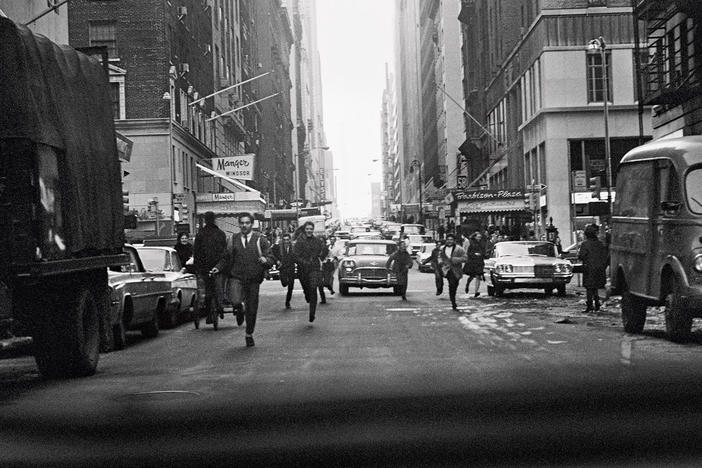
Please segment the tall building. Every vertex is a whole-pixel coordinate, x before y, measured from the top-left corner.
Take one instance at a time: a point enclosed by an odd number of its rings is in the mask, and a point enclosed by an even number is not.
[[[640,20],[641,28],[638,32],[641,46],[638,56],[640,90],[642,94],[642,104],[652,105],[652,123],[654,139],[687,135],[702,135],[702,34],[699,27],[702,22],[702,10],[696,1],[666,1],[637,0],[634,14]]]
[[[327,145],[323,122],[322,88],[320,60],[317,41],[316,4],[315,0],[293,0],[292,4],[295,29],[295,44],[293,50],[296,90],[295,104],[294,108],[297,144],[295,149],[297,157],[296,171],[299,199],[302,204],[322,206],[330,216],[337,216],[336,186],[334,174],[333,154]],[[323,206],[326,201],[331,203]]]
[[[635,89],[634,21],[630,0],[565,0],[504,2],[493,0],[463,0],[459,18],[464,24],[464,69],[467,109],[479,122],[467,124],[467,133],[473,146],[467,149],[469,170],[476,184],[469,188],[494,190],[495,201],[480,204],[465,198],[454,202],[455,215],[467,226],[497,225],[517,236],[529,228],[543,236],[551,220],[565,242],[574,239],[574,233],[606,213],[607,190],[592,196],[588,181],[599,177],[602,187],[606,187],[606,173],[604,101],[607,94],[612,169],[626,152],[651,135],[650,119],[643,119],[640,125]],[[593,50],[588,44],[601,37],[605,40],[606,50]],[[534,192],[534,206],[529,209],[517,200]]]
[[[394,77],[386,62],[385,71],[385,86],[382,98],[381,123],[382,167],[382,215],[387,219],[397,220],[401,210],[401,176],[398,146],[398,128],[396,98]]]

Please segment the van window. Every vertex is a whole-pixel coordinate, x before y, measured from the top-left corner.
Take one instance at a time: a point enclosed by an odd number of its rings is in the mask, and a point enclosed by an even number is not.
[[[662,159],[657,161],[658,181],[658,203],[656,208],[659,210],[662,202],[681,202],[679,181],[676,169],[670,160],[666,159]]]
[[[649,209],[654,195],[654,191],[646,188],[652,186],[654,180],[653,175],[653,162],[649,161],[631,163],[620,166],[615,202],[613,211],[615,216],[632,217],[649,217]]]
[[[702,167],[696,167],[688,172],[685,182],[688,204],[692,212],[698,214],[702,214]]]

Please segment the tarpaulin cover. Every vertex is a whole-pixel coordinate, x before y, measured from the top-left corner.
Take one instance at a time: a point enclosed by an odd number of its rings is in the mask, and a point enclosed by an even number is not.
[[[63,165],[60,169],[64,228],[71,253],[98,251],[119,251],[123,241],[123,221],[120,169],[117,153],[112,110],[106,73],[98,61],[67,46],[60,46],[20,25],[0,16],[0,138],[22,138],[57,148],[64,154]]]

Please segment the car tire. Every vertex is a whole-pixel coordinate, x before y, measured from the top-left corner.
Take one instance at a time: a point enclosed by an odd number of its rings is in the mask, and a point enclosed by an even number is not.
[[[496,285],[494,287],[494,293],[495,297],[503,297],[504,295],[504,289],[502,286]]]
[[[622,321],[625,332],[635,334],[639,334],[643,331],[646,319],[646,305],[641,300],[637,298],[628,291],[624,291],[622,295],[621,307],[622,313]]]
[[[181,300],[179,296],[178,301],[174,304],[167,308],[162,321],[164,328],[168,329],[176,327],[178,324],[179,313],[181,308]]]
[[[692,316],[688,310],[682,307],[679,288],[679,285],[676,280],[672,289],[666,296],[665,301],[665,322],[667,335],[670,340],[677,343],[683,343],[689,341],[691,333],[692,321]]]
[[[560,284],[556,287],[558,295],[562,297],[565,296],[566,296],[566,285],[564,284]]]
[[[340,284],[342,285],[339,285],[339,291],[341,296],[347,296],[349,293],[349,286],[344,284]]]
[[[126,346],[126,336],[124,323],[120,322],[120,323],[113,325],[112,329],[113,343],[113,350],[123,350]]]
[[[159,333],[159,318],[162,314],[164,307],[163,302],[159,302],[159,305],[153,314],[152,319],[141,328],[141,332],[143,337],[150,338],[155,338]]]
[[[544,288],[544,292],[546,296],[551,296],[553,293],[553,288],[549,287],[545,287],[547,288]]]
[[[487,292],[488,296],[494,296],[495,294],[495,290],[494,286],[490,285],[487,285]]]

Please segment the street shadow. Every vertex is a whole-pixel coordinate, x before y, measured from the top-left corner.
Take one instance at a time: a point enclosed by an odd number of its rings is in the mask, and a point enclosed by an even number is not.
[[[666,332],[662,330],[645,330],[640,334],[645,337],[668,341],[670,342]],[[684,343],[677,343],[680,345],[687,345],[698,346],[702,345],[702,330],[697,330],[692,332],[689,340]]]
[[[578,297],[573,293],[568,292],[563,296],[556,294],[547,294],[542,291],[534,290],[529,291],[515,290],[505,290],[501,297],[492,296],[498,299],[550,299],[561,300],[570,299]]]

